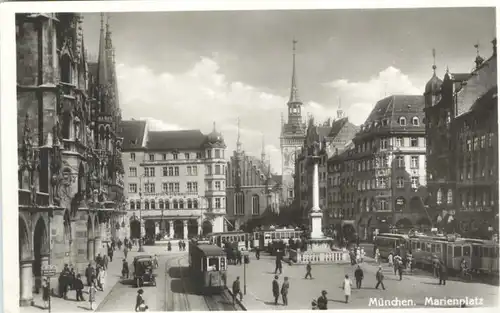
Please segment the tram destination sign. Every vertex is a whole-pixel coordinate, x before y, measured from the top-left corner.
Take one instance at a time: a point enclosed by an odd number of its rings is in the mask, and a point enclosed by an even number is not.
[[[57,272],[57,267],[54,265],[43,265],[41,271],[42,276],[51,277],[56,276]]]

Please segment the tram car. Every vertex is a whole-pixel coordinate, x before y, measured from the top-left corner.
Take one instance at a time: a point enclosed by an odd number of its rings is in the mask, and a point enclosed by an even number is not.
[[[227,276],[227,260],[225,251],[221,248],[206,241],[198,241],[192,240],[189,246],[189,262],[191,278],[196,289],[202,294],[220,293],[225,289]]]
[[[406,257],[406,254],[409,247],[409,236],[401,234],[385,233],[381,233],[376,236],[374,240],[375,246],[379,249],[380,257],[386,259],[387,259],[390,253],[397,254],[401,256],[402,258]]]
[[[295,242],[299,241],[303,235],[303,231],[294,229],[285,229],[266,230],[257,232],[254,233],[254,246],[262,251],[266,251],[273,254],[278,250],[288,248],[290,239]]]
[[[489,240],[474,239],[462,238],[462,240],[472,243],[472,253],[470,266],[472,270],[479,273],[492,274],[498,274],[499,270],[499,244],[493,241]]]
[[[242,251],[246,251],[250,249],[251,241],[250,234],[245,232],[237,231],[232,231],[230,232],[212,233],[207,236],[212,244],[216,245],[220,247],[224,248],[225,243],[231,243],[232,245],[236,245],[238,250]]]
[[[450,272],[457,272],[461,271],[461,264],[464,259],[471,266],[473,244],[469,241],[453,237],[455,236],[437,236],[415,235],[410,238],[410,245],[412,249],[413,258],[416,267],[428,268],[432,268],[433,262],[438,261],[446,265],[446,266]]]

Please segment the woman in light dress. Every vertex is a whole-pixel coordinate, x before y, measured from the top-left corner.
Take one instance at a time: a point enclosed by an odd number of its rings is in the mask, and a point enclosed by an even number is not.
[[[380,263],[380,252],[378,248],[377,247],[375,254],[375,261],[378,266]]]
[[[351,290],[352,284],[351,280],[350,280],[348,275],[346,273],[345,278],[343,283],[343,287],[345,298],[345,303],[348,303],[349,298],[351,294]]]
[[[94,309],[95,298],[97,290],[96,285],[95,287],[96,283],[95,281],[96,280],[92,281],[89,287],[88,293],[89,297],[90,309],[92,312]]]

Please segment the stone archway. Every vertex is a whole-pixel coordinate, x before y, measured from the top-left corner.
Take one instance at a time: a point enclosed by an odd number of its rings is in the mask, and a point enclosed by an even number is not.
[[[213,227],[211,222],[207,220],[205,220],[202,224],[202,229],[203,235],[207,235],[211,233],[212,233]]]
[[[188,238],[190,238],[198,236],[198,221],[194,219],[190,219],[189,221],[188,219],[188,226],[187,224],[188,232]]]
[[[180,239],[184,238],[183,233],[183,221],[181,220],[175,220],[174,223],[173,228],[174,226],[174,239]]]
[[[131,218],[130,223],[130,239],[136,239],[140,238],[141,227],[140,222],[139,220],[135,218]]]
[[[29,231],[25,221],[23,218],[19,217],[19,227],[18,231],[19,235],[19,268],[20,288],[19,292],[20,296],[20,305],[25,306],[30,305],[32,298],[33,277],[31,260],[32,256],[31,249],[31,243]]]
[[[42,264],[47,263],[49,256],[49,236],[47,227],[45,222],[43,218],[39,217],[35,225],[33,240],[33,260],[32,273],[34,278],[35,288],[36,293],[41,286],[41,272]]]
[[[149,238],[155,239],[156,237],[156,228],[155,221],[151,220],[147,220],[144,222],[145,232],[145,236]]]
[[[419,212],[423,210],[424,210],[424,203],[421,197],[417,196],[411,197],[409,206],[410,207],[410,211],[415,212]]]
[[[411,229],[413,226],[412,222],[408,219],[406,218],[402,218],[397,221],[395,225],[397,227],[395,228]]]

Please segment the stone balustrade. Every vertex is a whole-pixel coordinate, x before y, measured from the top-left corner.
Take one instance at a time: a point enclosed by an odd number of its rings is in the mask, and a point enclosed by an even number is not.
[[[291,261],[297,264],[307,264],[309,261],[313,264],[321,264],[344,263],[349,263],[349,256],[347,251],[323,251],[319,252],[307,251],[303,252],[299,250],[290,249],[289,256]]]

